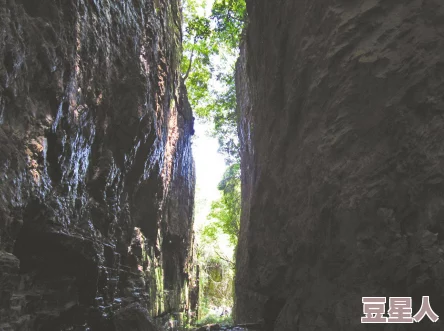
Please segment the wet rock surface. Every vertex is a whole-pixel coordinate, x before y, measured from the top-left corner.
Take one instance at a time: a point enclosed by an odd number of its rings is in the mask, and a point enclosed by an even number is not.
[[[442,330],[442,322],[433,323],[427,318],[417,325],[361,325],[362,296],[395,297],[413,297],[413,315],[419,310],[422,296],[430,296],[431,307],[442,318],[444,314],[444,260],[443,201],[444,79],[444,4],[440,1],[291,1],[247,0],[249,22],[237,70],[237,88],[240,118],[239,133],[242,146],[242,180],[243,208],[237,261],[236,290],[236,317],[239,323],[264,319],[266,331],[326,330]]]
[[[85,330],[124,330],[127,319],[132,320],[133,330],[154,330],[154,322],[149,318],[172,313],[191,315],[197,303],[189,298],[194,293],[192,235],[194,195],[194,165],[191,152],[191,137],[193,133],[193,116],[179,72],[181,33],[181,9],[179,0],[113,1],[68,1],[0,0],[0,330]]]

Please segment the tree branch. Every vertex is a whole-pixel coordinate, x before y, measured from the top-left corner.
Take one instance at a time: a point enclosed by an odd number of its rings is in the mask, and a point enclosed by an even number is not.
[[[192,63],[194,55],[194,47],[193,47],[188,68],[186,73],[184,77],[183,78],[184,82],[187,79],[190,73],[192,67]],[[197,37],[196,36],[194,37],[193,46],[195,46],[197,41]]]
[[[226,258],[222,256],[215,250],[215,252],[218,256],[219,258],[229,263],[233,268],[235,267],[235,263],[234,263]]]

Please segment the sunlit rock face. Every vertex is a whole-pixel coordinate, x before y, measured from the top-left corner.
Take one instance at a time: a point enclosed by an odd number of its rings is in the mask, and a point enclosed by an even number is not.
[[[444,316],[444,222],[444,143],[444,2],[435,0],[389,1],[281,1],[247,0],[249,21],[237,70],[237,85],[239,108],[239,133],[242,145],[242,175],[243,211],[237,259],[236,292],[236,317],[239,322],[264,320],[266,330],[286,331],[303,330],[410,330],[414,329],[441,330]],[[379,325],[371,327],[361,324],[362,296],[395,297],[413,297],[413,315],[419,310],[422,296],[430,296],[431,306],[441,318],[436,324],[426,318],[418,325]]]
[[[195,178],[190,139],[193,131],[193,116],[179,71],[181,35],[181,7],[179,0],[110,1],[0,0],[0,330],[123,330],[127,318],[133,321],[127,326],[134,330],[154,328],[155,317],[169,313],[190,315],[197,304],[187,298],[194,295],[192,283],[192,222]]]

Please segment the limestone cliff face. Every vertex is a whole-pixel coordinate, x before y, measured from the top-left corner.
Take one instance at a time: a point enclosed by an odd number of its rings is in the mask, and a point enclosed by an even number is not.
[[[249,23],[237,70],[237,84],[240,118],[239,133],[242,144],[242,169],[243,209],[237,261],[236,306],[237,319],[243,322],[264,319],[267,330],[371,330],[361,323],[363,296],[413,296],[413,314],[419,310],[422,296],[429,295],[432,307],[438,315],[444,316],[444,222],[444,157],[444,2],[435,0],[387,1],[281,1],[247,0]],[[409,330],[413,327],[429,330],[440,330],[443,322],[433,323],[426,318],[419,326],[396,325],[396,330]],[[378,325],[378,330],[394,330],[393,326]]]
[[[185,88],[179,73],[181,34],[181,9],[179,0],[90,1],[16,0],[0,0],[0,330],[151,330],[153,324],[150,318],[171,313],[191,313],[196,303],[187,298],[194,297],[191,273],[192,265],[192,231],[194,188],[194,168],[190,140],[193,133],[193,119]]]

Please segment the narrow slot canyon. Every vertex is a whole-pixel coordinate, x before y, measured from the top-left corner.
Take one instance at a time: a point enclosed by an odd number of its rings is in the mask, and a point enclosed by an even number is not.
[[[0,331],[255,331],[444,330],[444,36],[444,2],[437,0],[382,1],[212,0],[0,0]]]

